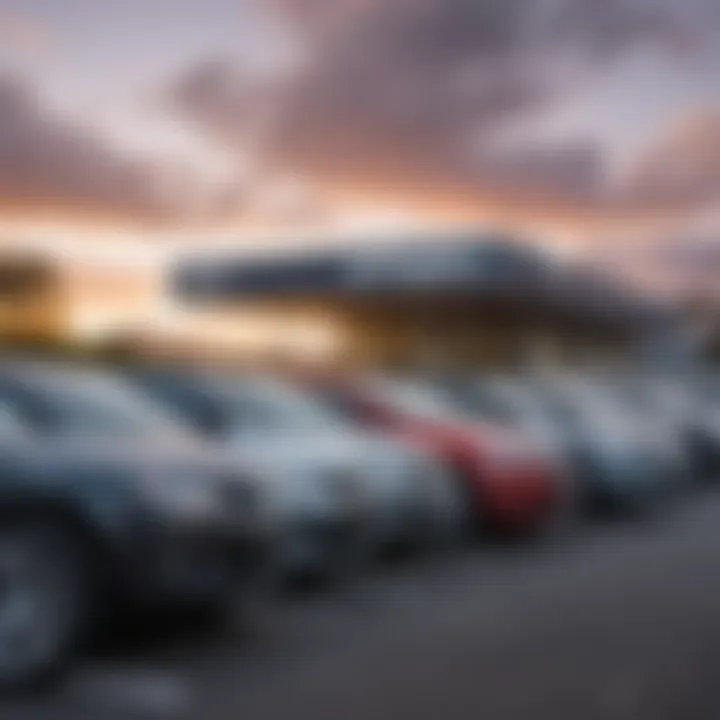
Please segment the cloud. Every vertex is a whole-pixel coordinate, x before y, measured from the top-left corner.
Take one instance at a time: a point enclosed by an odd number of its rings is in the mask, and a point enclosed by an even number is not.
[[[20,53],[34,55],[43,52],[51,43],[50,34],[47,28],[35,18],[28,15],[23,15],[0,8],[0,45]]]
[[[129,157],[90,127],[59,117],[42,105],[36,95],[19,80],[0,76],[0,204],[6,212],[14,208],[44,212],[113,217],[146,222],[169,222],[200,212],[211,212],[215,199],[203,188],[194,184],[186,168]]]
[[[675,53],[696,27],[669,2],[641,0],[338,0],[268,0],[277,16],[282,17],[305,44],[307,52],[295,71],[264,85],[222,59],[203,63],[182,72],[166,93],[170,107],[228,148],[254,153],[258,165],[269,174],[288,171],[330,187],[349,187],[380,196],[426,195],[460,204],[493,203],[597,212],[634,208],[634,199],[620,199],[609,175],[601,147],[587,138],[570,138],[564,143],[507,142],[514,129],[526,126],[556,103],[584,87],[611,65],[642,52]],[[653,202],[659,195],[632,182],[632,198]],[[703,0],[690,0],[694,20]]]
[[[655,203],[696,206],[704,206],[714,202],[720,198],[720,111],[710,110],[694,110],[681,113],[668,127],[661,130],[650,146],[639,159],[627,181],[627,191],[640,202],[649,200]]]

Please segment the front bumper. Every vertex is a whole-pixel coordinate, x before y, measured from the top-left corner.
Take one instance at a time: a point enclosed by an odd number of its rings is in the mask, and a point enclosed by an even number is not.
[[[676,469],[651,457],[640,456],[612,462],[607,461],[602,468],[604,472],[598,472],[587,484],[585,494],[585,506],[588,511],[640,511],[653,505],[671,494],[673,488],[677,486]]]
[[[250,528],[204,525],[194,525],[146,524],[123,554],[118,565],[119,594],[132,604],[144,606],[169,605],[194,607],[221,603],[238,595],[260,578],[270,553],[270,545],[267,534],[256,528]]]
[[[532,468],[519,468],[512,470],[496,471],[491,475],[486,475],[484,482],[484,490],[479,502],[483,520],[491,528],[514,530],[537,528],[545,523],[549,523],[562,506],[562,493],[559,481],[538,469]]]
[[[340,575],[349,570],[360,560],[365,548],[367,519],[358,517],[309,517],[294,519],[281,528],[273,544],[271,563],[275,574],[280,577],[292,578],[316,576],[321,577],[328,577]]]

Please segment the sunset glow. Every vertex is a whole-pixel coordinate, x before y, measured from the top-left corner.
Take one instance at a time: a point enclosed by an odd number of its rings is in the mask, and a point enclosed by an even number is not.
[[[503,5],[442,0],[314,3],[306,13],[295,0],[140,1],[114,3],[85,0],[5,0],[0,17],[0,246],[37,249],[68,265],[100,257],[153,273],[178,254],[189,250],[313,244],[475,226],[517,233],[565,256],[579,254],[611,263],[630,244],[686,243],[694,227],[717,203],[720,190],[720,95],[716,81],[720,55],[714,42],[720,15],[703,0],[650,5],[628,0],[602,4],[580,0],[557,4],[512,0]],[[79,325],[87,330],[102,324],[103,311],[89,310]],[[705,222],[704,237],[718,233],[718,218]],[[529,20],[521,25],[516,9]]]

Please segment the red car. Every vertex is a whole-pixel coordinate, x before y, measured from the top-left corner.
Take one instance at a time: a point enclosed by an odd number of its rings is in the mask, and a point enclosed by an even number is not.
[[[537,530],[549,524],[569,500],[566,474],[550,459],[523,437],[512,431],[496,425],[486,424],[465,416],[431,386],[409,381],[383,379],[353,380],[312,378],[310,385],[337,409],[356,420],[419,445],[440,457],[453,472],[468,499],[469,521],[474,529],[516,533]]]

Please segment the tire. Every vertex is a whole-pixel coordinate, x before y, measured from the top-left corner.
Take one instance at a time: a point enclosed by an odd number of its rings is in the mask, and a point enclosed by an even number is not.
[[[165,611],[165,616],[175,620],[176,625],[183,626],[213,635],[238,629],[243,623],[245,607],[239,595],[229,594],[228,596],[188,606],[176,608],[174,613]]]
[[[68,668],[89,623],[90,615],[90,580],[82,544],[70,528],[48,520],[23,518],[15,521],[0,520],[0,691],[6,693],[27,692],[39,689],[56,679]]]

